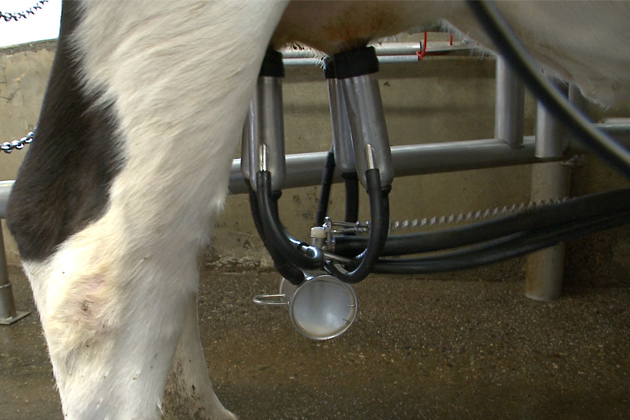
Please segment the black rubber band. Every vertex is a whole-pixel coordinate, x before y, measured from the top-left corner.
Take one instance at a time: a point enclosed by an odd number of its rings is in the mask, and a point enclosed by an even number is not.
[[[333,78],[342,79],[375,73],[379,71],[379,64],[374,47],[365,47],[360,49],[343,52],[336,54],[330,59],[325,62],[324,75],[327,79]]]
[[[282,59],[282,53],[272,49],[267,49],[265,56],[262,63],[259,75],[261,77],[285,77],[285,72],[284,65]]]

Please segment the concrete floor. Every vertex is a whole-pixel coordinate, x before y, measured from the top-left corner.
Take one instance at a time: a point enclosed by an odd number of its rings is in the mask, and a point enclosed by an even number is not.
[[[205,349],[216,391],[223,403],[242,419],[528,419],[630,419],[630,288],[569,288],[561,299],[546,304],[524,298],[518,264],[503,281],[486,281],[483,270],[459,274],[456,282],[453,275],[419,278],[374,276],[357,286],[360,308],[358,320],[346,334],[329,342],[312,342],[294,332],[285,309],[255,306],[250,299],[254,294],[276,292],[278,280],[276,273],[233,269],[203,272],[200,318]],[[0,327],[0,418],[4,420],[62,420],[62,416],[37,316],[32,315],[11,327]],[[27,283],[17,270],[10,271],[19,308],[34,310]]]

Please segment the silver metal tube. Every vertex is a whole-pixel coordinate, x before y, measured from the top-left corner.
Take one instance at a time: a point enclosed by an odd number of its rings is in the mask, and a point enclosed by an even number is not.
[[[327,79],[327,81],[332,129],[333,146],[335,155],[335,164],[337,169],[343,173],[349,173],[356,172],[356,162],[351,130],[342,86],[339,79]]]
[[[377,77],[373,73],[339,80],[342,86],[347,107],[354,146],[358,176],[362,185],[367,188],[365,172],[368,168],[365,152],[369,145],[374,150],[374,164],[380,173],[381,185],[385,187],[391,185],[394,175],[391,152]]]
[[[511,68],[504,58],[497,56],[496,65],[496,94],[495,117],[495,137],[502,140],[512,147],[516,148],[520,147],[523,136],[524,108],[524,84]]]
[[[534,136],[525,137],[522,149],[512,149],[500,140],[490,139],[403,146],[392,146],[391,151],[392,160],[397,176],[406,176],[439,173],[542,162],[544,160],[534,157]],[[310,153],[288,155],[286,162],[287,176],[285,182],[285,188],[292,188],[319,185],[322,171],[327,152],[316,152]],[[232,194],[239,194],[248,192],[240,171],[240,159],[234,159],[232,166],[229,188]],[[336,173],[332,182],[342,182],[341,177]]]
[[[625,146],[625,147],[630,148],[630,119],[624,119],[623,122],[606,122],[593,125],[596,127],[606,133]],[[568,153],[575,154],[579,154],[583,153],[586,154],[592,151],[581,143],[566,134],[564,135],[569,137],[568,146]]]
[[[614,118],[612,119],[607,119],[595,126],[609,135],[627,147],[630,147],[630,118]],[[569,101],[578,109],[587,114],[589,106],[589,102],[582,94],[580,90],[574,83],[569,85],[568,93]],[[569,145],[570,151],[574,154],[590,153],[590,149],[581,142],[576,139],[567,131],[565,131],[565,140]]]
[[[373,45],[375,49],[377,55],[388,56],[413,55],[417,52],[422,50],[422,44],[419,42],[395,42],[393,43],[378,43]],[[437,42],[435,43],[431,43],[434,52],[438,45]],[[441,42],[441,47],[449,47],[448,43]],[[427,52],[430,50],[428,48]]]
[[[312,58],[288,58],[283,59],[283,63],[285,67],[296,66],[323,66],[323,58]],[[412,63],[420,61],[419,60],[416,54],[412,55],[381,56],[377,57],[380,64],[384,64],[405,63]]]
[[[630,122],[622,123],[615,123],[604,121],[605,122],[595,125],[600,129],[627,147],[630,147]],[[569,139],[569,148],[574,153],[590,153],[590,149],[584,146],[581,142]]]
[[[0,228],[0,324],[9,324],[13,322],[17,316],[11,284],[9,281],[7,270],[3,236],[1,226]],[[6,209],[10,192],[14,182],[12,181],[4,181],[0,183],[0,210],[3,216],[6,215]]]
[[[15,181],[10,180],[8,181],[0,181],[0,218],[6,218],[6,213],[9,196]]]
[[[13,318],[16,314],[15,306],[10,282],[9,282],[4,249],[4,244],[2,231],[0,228],[0,320],[5,319]]]
[[[422,46],[420,42],[395,42],[389,43],[386,42],[373,44],[376,51],[377,56],[415,56],[417,52],[421,50]],[[456,42],[451,46],[449,42],[443,41],[432,41],[428,43],[427,53],[443,53],[447,52],[468,50],[472,49],[470,45],[460,42]],[[313,50],[308,49],[298,50],[291,50],[287,49],[281,51],[284,59],[292,60],[293,59],[317,59],[319,53]]]
[[[375,48],[377,56],[391,56],[414,55],[422,49],[421,42],[394,42],[392,43],[378,43],[372,44]],[[452,46],[449,41],[437,41],[429,40],[427,47],[427,53],[442,53],[458,51],[470,50],[475,48],[470,43],[454,40]]]
[[[11,284],[7,282],[7,283],[0,285],[0,325],[8,325],[10,320],[13,320],[17,315],[14,299],[12,291]]]
[[[285,67],[298,66],[316,66],[323,67],[324,63],[323,58],[312,57],[308,58],[283,58],[283,64]]]
[[[251,186],[256,190],[256,174],[263,165],[271,173],[272,187],[273,192],[282,190],[285,177],[285,158],[282,90],[282,79],[278,77],[271,77],[263,76],[258,78],[257,85],[249,110],[243,139],[243,149],[246,153],[244,162],[248,166],[242,170],[244,174],[248,174]],[[266,153],[261,155],[261,145],[265,145]],[[261,162],[262,158],[266,158],[266,162]]]
[[[512,149],[499,139],[490,139],[424,144],[405,146],[393,146],[391,150],[393,163],[397,176],[405,176],[451,172],[484,168],[501,167],[563,160],[560,158],[543,159],[535,156],[535,141],[533,136],[525,136],[520,149]],[[286,161],[287,177],[285,181],[285,188],[293,188],[320,185],[321,175],[327,152],[309,153],[288,155]],[[597,124],[596,126],[610,134],[628,147],[630,147],[630,124]],[[246,193],[247,189],[240,171],[240,159],[234,159],[230,175],[229,189],[232,194]],[[567,154],[580,154],[588,151],[578,142],[569,142]],[[341,182],[342,178],[336,175],[332,182]]]
[[[408,146],[393,146],[391,150],[393,162],[397,176],[406,176],[449,172],[537,163],[562,160],[557,158],[551,159],[544,159],[534,156],[535,145],[534,136],[527,136],[523,138],[521,149],[512,149],[499,139],[488,139],[412,145]],[[285,188],[293,188],[320,185],[322,169],[328,152],[314,152],[312,153],[294,154],[286,156],[286,173]],[[630,123],[596,124],[596,126],[611,135],[627,147],[630,147]],[[241,170],[241,159],[233,159],[229,180],[229,189],[232,194],[242,194],[248,192]],[[0,218],[6,218],[6,205],[14,181],[0,181]],[[588,153],[587,149],[578,142],[570,141],[567,154]],[[335,176],[333,182],[342,182],[341,177]]]
[[[245,180],[250,181],[253,179],[252,171],[256,154],[256,140],[254,135],[255,131],[255,126],[254,128],[255,120],[254,99],[252,99],[249,105],[243,129],[241,147],[241,171]],[[255,188],[255,182],[253,182],[251,186]],[[257,172],[253,172],[254,175]]]
[[[536,126],[536,141],[535,156],[542,158],[552,158],[565,156],[566,151],[568,144],[569,138],[564,135],[564,125],[555,118],[546,108],[542,102],[537,101]]]
[[[547,110],[542,103],[537,102],[536,127],[536,139],[535,156],[542,158],[552,158],[564,156],[568,145],[568,139],[564,135],[564,129],[563,125],[558,123],[556,119]]]
[[[532,253],[527,256],[526,263],[525,296],[535,300],[550,300],[561,296],[564,272],[565,244],[561,243]],[[548,162],[532,167],[532,181],[530,199],[535,202],[566,197],[569,193],[570,175],[570,169],[559,162]]]
[[[11,283],[9,281],[6,262],[2,229],[0,229],[0,325],[10,325],[29,314],[26,312],[18,312],[16,309]]]
[[[414,55],[403,55],[381,56],[377,57],[380,64],[384,64],[407,63],[416,63],[420,61],[417,55],[413,54]]]
[[[527,255],[526,264],[525,295],[530,298],[537,300],[549,300],[559,297],[561,293],[564,273],[565,243],[558,244]],[[570,168],[557,162],[550,162],[532,167],[530,200],[536,202],[547,200],[560,199],[568,196],[570,191]],[[547,110],[542,103],[538,102],[537,107],[535,156],[544,159],[560,158],[566,155],[567,139],[563,134],[563,125],[553,116]]]

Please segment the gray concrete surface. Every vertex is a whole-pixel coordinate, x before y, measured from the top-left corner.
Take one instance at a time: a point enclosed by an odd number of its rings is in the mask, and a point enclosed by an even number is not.
[[[410,277],[373,276],[357,286],[360,311],[357,320],[347,333],[329,342],[311,342],[293,330],[285,309],[255,306],[251,299],[254,294],[275,292],[279,277],[273,272],[236,269],[204,270],[201,283],[200,321],[207,360],[219,399],[243,420],[316,419],[378,420],[393,419],[627,419],[630,412],[628,385],[630,378],[630,288],[569,287],[562,298],[548,304],[530,300],[522,296],[522,277],[519,263],[511,262],[493,268],[465,272],[469,281],[454,280],[453,275]],[[33,315],[9,328],[0,328],[0,417],[4,420],[62,420],[61,412],[37,317]],[[30,293],[23,277],[12,271],[17,297],[22,302],[29,302]]]

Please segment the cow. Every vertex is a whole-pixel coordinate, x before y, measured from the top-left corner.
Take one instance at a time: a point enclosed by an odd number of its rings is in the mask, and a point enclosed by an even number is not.
[[[487,47],[493,46],[463,1],[384,1],[142,0],[64,0],[58,47],[34,142],[19,172],[8,206],[8,223],[18,245],[40,315],[66,420],[132,419],[145,420],[160,418],[166,391],[184,417],[200,419],[232,419],[237,418],[222,406],[212,389],[200,343],[196,307],[198,285],[197,256],[209,237],[209,225],[223,206],[231,163],[265,50],[296,41],[331,55],[365,46],[373,40],[439,22]],[[587,96],[605,105],[627,96],[630,91],[630,2],[570,1],[512,1],[498,4],[515,32],[551,74],[576,82]]]

